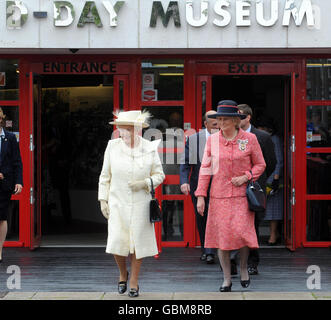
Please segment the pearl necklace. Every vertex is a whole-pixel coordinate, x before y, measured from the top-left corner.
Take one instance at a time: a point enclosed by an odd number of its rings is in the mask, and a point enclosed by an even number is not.
[[[238,130],[236,130],[234,136],[230,138],[226,138],[224,135],[223,133],[223,137],[228,141],[231,141],[237,136],[238,132]]]

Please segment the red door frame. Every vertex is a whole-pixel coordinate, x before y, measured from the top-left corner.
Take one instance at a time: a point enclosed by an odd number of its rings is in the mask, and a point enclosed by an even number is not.
[[[296,117],[300,113],[302,99],[299,94],[305,89],[304,75],[301,68],[301,59],[296,61],[262,61],[253,56],[243,56],[245,57],[225,58],[218,62],[207,62],[209,61],[198,62],[196,68],[196,75],[198,86],[197,94],[201,96],[201,91],[199,86],[202,81],[207,81],[207,95],[211,95],[211,78],[213,75],[236,76],[246,76],[253,75],[257,76],[274,75],[290,76],[292,89],[291,105],[292,107],[292,126],[294,126],[296,141],[296,154],[302,154],[302,127],[304,124],[301,119]],[[302,222],[304,214],[306,210],[303,197],[302,188],[304,184],[302,178],[306,169],[298,163],[299,155],[294,159],[294,166],[299,174],[294,177],[294,187],[296,191],[296,201],[292,208],[291,238],[286,244],[291,251],[303,244],[302,231]],[[197,99],[197,110],[201,109],[200,103],[201,99]],[[211,96],[207,97],[207,102],[211,101]],[[286,228],[286,222],[283,227]],[[259,60],[258,64],[254,63]]]
[[[142,88],[142,72],[140,67],[143,60],[150,60],[164,58],[168,60],[172,58],[168,56],[162,57],[141,56],[136,61],[137,68],[136,71],[136,79],[137,87],[135,99],[137,103],[131,107],[140,109],[144,107],[162,106],[166,107],[171,106],[183,106],[184,114],[183,122],[185,123],[189,122],[192,128],[196,128],[196,119],[195,108],[191,108],[195,103],[195,98],[192,94],[192,90],[187,90],[188,87],[192,87],[194,79],[192,72],[192,62],[183,57],[184,67],[184,99],[178,101],[174,100],[154,101],[143,101],[141,96]],[[157,239],[159,252],[161,252],[163,247],[194,247],[196,242],[195,225],[195,220],[193,208],[190,197],[183,194],[169,195],[164,195],[162,192],[162,186],[159,186],[156,190],[156,196],[161,204],[163,200],[176,200],[183,201],[184,205],[183,220],[183,241],[162,241],[162,222],[155,224],[156,237]],[[180,182],[179,175],[167,175],[162,185],[179,185]],[[183,150],[164,150],[159,147],[159,153],[172,152],[176,152],[180,153]],[[191,133],[189,129],[187,133]]]
[[[20,94],[19,101],[0,101],[1,105],[11,105],[19,106],[20,110],[19,120],[20,124],[20,148],[24,165],[23,175],[24,187],[22,193],[12,198],[20,201],[19,241],[6,241],[4,246],[29,246],[30,232],[30,216],[26,208],[30,196],[27,182],[29,181],[29,170],[27,166],[29,155],[29,136],[23,132],[28,132],[29,124],[28,95],[29,87],[26,74],[31,71],[31,64],[43,61],[107,61],[126,62],[128,67],[126,73],[129,86],[127,108],[132,109],[142,106],[141,95],[141,78],[140,63],[142,59],[160,59],[181,58],[185,60],[184,83],[184,101],[181,101],[185,109],[189,111],[192,127],[198,129],[201,121],[197,106],[197,98],[194,94],[197,90],[196,76],[210,76],[216,72],[220,72],[211,67],[211,61],[218,63],[241,62],[257,62],[272,67],[276,62],[280,70],[284,70],[282,64],[291,62],[298,75],[295,94],[296,108],[296,146],[297,158],[295,163],[297,171],[301,177],[297,177],[296,192],[296,207],[295,242],[295,248],[302,246],[320,247],[329,246],[330,242],[306,242],[306,200],[314,199],[321,200],[321,195],[312,196],[306,194],[306,164],[303,157],[306,153],[306,134],[305,130],[306,120],[305,106],[310,105],[325,105],[326,101],[306,101],[306,61],[307,55],[267,55],[259,54],[255,55],[203,55],[172,55],[139,56],[125,55],[54,55],[0,55],[4,59],[19,59],[20,77],[19,82]],[[184,215],[187,219],[189,229],[195,230],[195,221],[192,214],[192,208],[188,204],[184,210]],[[194,246],[199,242],[195,231],[189,231],[190,246]],[[311,58],[323,58],[323,55],[310,55]],[[331,201],[331,196],[327,195],[322,198]],[[201,69],[202,63],[206,66],[207,61],[209,67]],[[322,149],[316,151],[330,152],[330,150]],[[276,74],[272,72],[267,74]]]
[[[19,247],[17,246],[34,247],[33,238],[33,221],[32,217],[33,213],[27,208],[30,208],[30,175],[34,172],[29,168],[33,168],[32,160],[29,148],[30,144],[29,134],[31,130],[31,123],[33,115],[33,110],[31,106],[33,102],[31,83],[31,76],[33,73],[40,74],[73,74],[69,72],[44,72],[42,65],[43,62],[81,62],[88,61],[98,62],[109,61],[109,57],[101,56],[82,56],[37,55],[21,57],[20,64],[20,100],[11,103],[27,106],[24,108],[20,107],[20,146],[22,155],[23,167],[23,176],[24,186],[22,194],[14,197],[21,200],[20,203],[19,241],[9,241],[5,242],[5,246]],[[114,92],[118,92],[120,87],[123,86],[123,96],[121,102],[118,96],[114,94],[114,110],[119,109],[128,110],[130,102],[130,63],[122,58],[114,57],[113,61],[117,63],[117,69],[115,73],[110,72],[106,73],[91,72],[87,74],[109,74],[114,75]]]

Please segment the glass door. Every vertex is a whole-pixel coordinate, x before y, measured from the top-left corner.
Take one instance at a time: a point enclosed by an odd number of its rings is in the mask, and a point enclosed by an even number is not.
[[[163,215],[163,222],[155,224],[155,228],[160,252],[162,247],[179,247],[194,246],[194,229],[191,225],[195,222],[194,212],[191,206],[191,197],[183,194],[180,189],[180,164],[183,158],[185,143],[185,137],[191,129],[195,127],[195,113],[194,108],[184,103],[184,82],[184,60],[178,59],[153,59],[141,61],[141,86],[138,99],[142,110],[148,110],[152,116],[150,126],[143,134],[147,140],[160,139],[159,152],[160,157],[166,177],[162,184],[156,191],[156,195],[161,203]]]
[[[284,160],[280,170],[282,179],[277,195],[277,216],[273,219],[269,218],[259,223],[259,242],[261,246],[267,245],[271,236],[271,220],[276,220],[278,237],[276,241],[279,245],[283,245],[283,240],[286,247],[295,250],[295,222],[296,194],[295,178],[296,174],[295,159],[296,125],[294,114],[296,107],[296,80],[296,74],[292,71],[296,68],[294,64],[268,63],[262,63],[252,72],[230,72],[233,62],[225,63],[198,64],[197,69],[201,74],[196,77],[197,94],[196,98],[197,104],[197,129],[202,127],[202,114],[211,109],[215,110],[219,100],[233,99],[239,104],[248,104],[254,112],[250,123],[262,130],[267,129],[260,125],[265,119],[272,119],[273,133],[279,137],[279,152]],[[251,63],[239,64],[244,65],[251,66]],[[272,218],[276,215],[272,213]]]
[[[97,74],[88,75],[76,74],[37,74],[30,71],[29,76],[29,196],[29,246],[31,251],[41,245],[85,244],[90,245],[98,245],[105,242],[107,230],[105,221],[101,214],[96,214],[99,210],[99,205],[97,201],[97,190],[98,178],[101,170],[104,150],[107,142],[112,137],[112,127],[108,124],[113,118],[112,111],[117,110],[127,110],[129,103],[129,75]]]
[[[307,76],[305,109],[306,139],[305,144],[306,164],[306,179],[305,183],[306,191],[305,205],[306,209],[306,214],[303,222],[304,236],[303,242],[306,247],[330,247],[331,243],[331,187],[330,183],[331,177],[331,93],[330,89],[331,77],[331,59],[325,58],[323,59],[310,59],[306,61],[306,72]]]
[[[30,177],[29,182],[30,202],[29,200],[30,208],[30,249],[32,250],[39,247],[41,239],[41,201],[40,197],[41,175],[40,169],[41,159],[41,149],[40,151],[41,132],[40,128],[41,122],[41,83],[40,76],[30,72],[29,75],[29,153],[30,165],[29,169]]]

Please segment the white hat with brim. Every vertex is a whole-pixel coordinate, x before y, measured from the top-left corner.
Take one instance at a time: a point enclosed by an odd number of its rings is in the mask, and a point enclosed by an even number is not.
[[[141,126],[142,128],[146,128],[150,125],[146,122],[148,117],[150,117],[150,116],[149,112],[143,111],[145,112],[141,112],[140,110],[134,110],[130,111],[121,111],[114,115],[118,118],[113,121],[109,122],[109,124],[118,125],[124,125]]]

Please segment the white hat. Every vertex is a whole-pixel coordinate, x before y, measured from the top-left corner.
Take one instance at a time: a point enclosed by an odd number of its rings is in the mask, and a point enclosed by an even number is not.
[[[118,118],[113,120],[115,121],[109,122],[109,124],[120,125],[126,125],[141,126],[144,128],[150,127],[148,126],[150,125],[146,122],[148,117],[150,117],[150,113],[146,111],[142,112],[139,110],[134,110],[130,111],[123,111],[114,113],[114,115]]]

